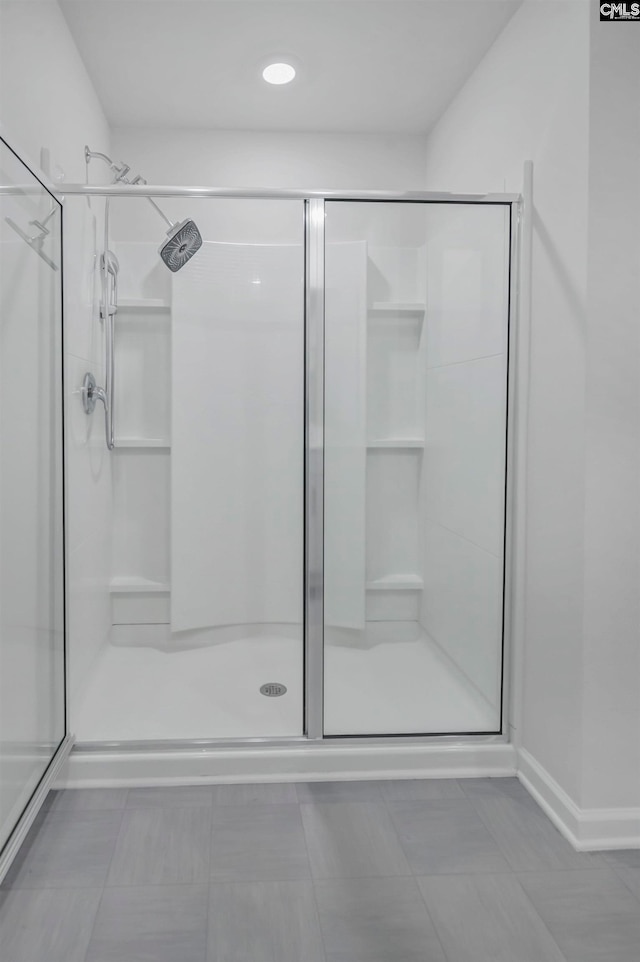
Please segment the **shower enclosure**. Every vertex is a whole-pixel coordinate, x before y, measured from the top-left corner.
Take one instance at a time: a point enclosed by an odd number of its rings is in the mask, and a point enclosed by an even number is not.
[[[510,218],[507,204],[380,202],[338,200],[325,203],[324,578],[324,734],[335,736],[353,735],[493,733],[500,732],[504,617],[505,476],[506,472]]]
[[[65,622],[64,583],[62,373],[62,221],[60,200],[0,137],[0,677],[0,879],[23,838],[56,771],[69,748],[65,708]]]
[[[67,204],[80,203],[86,194],[111,198],[111,246],[120,265],[115,323],[114,494],[111,636],[80,683],[70,720],[81,750],[92,752],[264,741],[283,744],[447,735],[501,738],[505,730],[505,657],[509,618],[509,364],[518,196],[240,191],[117,184],[109,187],[67,186]],[[194,220],[202,236],[203,245],[178,273],[170,273],[158,258],[158,224],[147,198],[159,200],[171,221]]]

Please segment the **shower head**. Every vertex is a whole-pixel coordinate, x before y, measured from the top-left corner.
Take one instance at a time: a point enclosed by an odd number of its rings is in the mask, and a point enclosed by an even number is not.
[[[166,239],[159,248],[159,253],[166,266],[173,272],[177,272],[186,264],[202,245],[203,241],[199,230],[193,220],[187,219],[179,223],[172,223],[151,197],[146,198],[169,226]],[[128,177],[130,167],[125,163],[116,164],[105,154],[92,151],[85,145],[85,161],[88,165],[91,159],[98,158],[109,165],[114,174],[115,182],[119,182],[133,185],[146,185],[147,181],[139,175],[133,178]]]
[[[193,220],[187,219],[172,226],[167,233],[167,238],[159,248],[159,253],[163,261],[172,272],[177,272],[189,261],[202,245],[203,241],[199,230]]]

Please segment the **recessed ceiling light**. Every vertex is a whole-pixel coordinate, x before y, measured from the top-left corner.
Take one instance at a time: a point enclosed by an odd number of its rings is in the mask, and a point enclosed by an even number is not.
[[[281,85],[286,84],[292,81],[296,75],[296,70],[291,64],[283,62],[276,62],[268,65],[263,69],[262,74],[264,80],[269,83],[275,85]]]

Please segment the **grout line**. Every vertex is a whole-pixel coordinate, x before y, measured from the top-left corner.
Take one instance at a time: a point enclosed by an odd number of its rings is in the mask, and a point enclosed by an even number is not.
[[[317,917],[318,927],[324,959],[327,960],[327,951],[318,903],[316,887],[316,879],[313,873],[308,840],[305,824],[302,815],[302,803],[297,791],[297,782],[296,785],[296,794],[298,798],[298,815],[302,829],[302,831],[309,870],[309,875]]]
[[[212,901],[212,865],[214,848],[213,844],[214,830],[214,819],[213,817],[215,804],[212,790],[211,794],[209,848],[209,855],[207,889],[206,923],[205,934],[205,960],[209,960],[210,932],[211,903]]]
[[[480,806],[476,804],[473,798],[467,796],[471,804],[476,815],[501,856],[513,874],[517,871],[513,866],[511,861],[500,842],[483,817]]]
[[[107,886],[108,880],[119,839],[122,832],[124,816],[126,809],[124,806],[120,811],[120,822],[117,835],[112,849],[108,867],[105,875],[104,886],[105,889]],[[127,798],[128,796],[129,788],[127,790]],[[127,800],[125,797],[125,805]]]
[[[515,879],[525,898],[532,908],[535,915],[539,920],[543,928],[547,931],[552,942],[557,948],[560,955],[565,962],[569,962],[567,957],[554,937],[551,931],[530,897],[520,882],[517,872]]]
[[[510,801],[519,806],[519,800],[506,795],[502,796],[486,796],[469,797],[478,816],[486,830],[494,841],[505,861],[512,867],[512,871],[516,874],[547,873],[585,871],[601,871],[603,866],[597,863],[597,859],[589,859],[588,856],[599,855],[599,852],[577,852],[572,849],[572,855],[577,856],[584,856],[584,864],[578,864],[574,867],[561,868],[541,867],[526,869],[514,868],[509,855],[483,815],[482,808],[476,801],[487,802]],[[570,843],[564,838],[546,813],[536,802],[536,810],[527,808],[526,811],[532,819],[545,823],[555,831],[562,842],[571,849]],[[523,828],[517,827],[515,832],[520,836],[525,834]],[[537,801],[531,796],[532,801]]]
[[[318,902],[316,886],[316,881],[311,872],[311,865],[306,835],[304,832],[304,823],[303,826],[303,832],[305,839],[305,846],[307,850],[307,855],[309,863],[311,890],[315,907],[320,942],[325,962],[327,962],[327,950]]]
[[[450,871],[434,873],[420,873],[415,876],[417,878],[458,878],[466,876],[494,876],[498,877],[507,876],[513,876],[515,877],[533,875],[560,875],[573,874],[584,871],[581,869],[549,869],[543,870],[539,869],[517,870],[518,871],[508,868],[504,870],[494,869],[488,872],[468,872]],[[602,867],[596,871],[606,871]]]
[[[170,881],[168,882],[154,882],[152,883],[146,882],[142,884],[138,883],[131,883],[108,886],[103,887],[105,891],[136,890],[143,888],[146,889],[186,888],[206,887],[207,882],[179,881]],[[45,889],[34,889],[31,891],[41,891]],[[75,890],[81,890],[76,886]],[[223,882],[222,884],[228,884]]]
[[[630,885],[624,877],[624,876],[620,874],[619,867],[612,864],[608,863],[609,866],[616,876],[618,878],[631,894],[634,897],[640,902],[640,888],[637,893]]]
[[[86,950],[84,956],[84,962],[86,962],[89,957],[89,952],[94,935],[97,921],[100,910],[102,906],[102,903],[105,892],[105,886],[103,885],[101,890],[88,939]]]
[[[120,810],[120,824],[113,845],[107,868],[105,873],[101,892],[93,922],[84,958],[86,962],[89,956],[89,951],[94,934],[98,917],[107,886],[107,882],[118,842],[122,828],[122,824],[124,816],[125,808],[124,805]],[[125,805],[128,795],[128,789],[125,799]]]
[[[418,882],[418,876],[413,877],[414,883],[418,891],[418,893],[426,909],[427,915],[431,923],[437,939],[442,949],[443,956],[446,962],[457,962],[457,960],[451,958],[447,952],[441,936],[438,927],[429,907],[427,900]],[[419,876],[420,877],[427,877],[425,876]]]

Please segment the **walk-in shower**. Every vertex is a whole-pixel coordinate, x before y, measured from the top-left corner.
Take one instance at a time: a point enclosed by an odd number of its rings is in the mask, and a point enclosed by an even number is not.
[[[3,472],[0,493],[1,544],[14,546],[0,568],[2,628],[0,723],[0,832],[9,840],[0,869],[18,845],[28,818],[10,833],[25,803],[31,816],[75,734],[69,779],[238,777],[281,777],[331,771],[407,771],[407,758],[425,768],[428,752],[452,750],[472,771],[503,771],[513,763],[505,718],[509,612],[510,404],[517,196],[252,191],[153,186],[127,181],[127,165],[114,165],[114,185],[65,185],[65,219],[87,239],[83,296],[106,337],[90,354],[105,371],[105,390],[74,361],[69,368],[67,421],[77,427],[81,400],[90,417],[97,399],[104,401],[108,454],[81,414],[86,445],[109,461],[111,549],[109,584],[92,585],[93,597],[109,595],[111,630],[102,638],[72,629],[70,659],[65,657],[61,363],[61,235],[51,208],[56,197],[7,150],[2,195],[3,255],[21,284],[3,284],[1,411],[9,407],[27,383],[38,385],[25,400],[29,426],[40,428],[30,447],[20,419],[0,418]],[[194,245],[176,253],[181,269],[166,271],[147,212],[159,197],[170,215],[178,207]],[[13,225],[38,226],[36,240]]]
[[[74,680],[73,724],[79,742],[92,745],[262,739],[311,739],[451,735],[499,735],[503,730],[506,554],[508,359],[515,201],[511,196],[254,193],[130,184],[120,180],[110,187],[72,188],[68,203],[80,203],[76,194],[102,195],[112,202],[110,246],[120,266],[118,304],[114,319],[114,385],[119,401],[114,428],[114,500],[111,639],[94,657],[85,678]],[[178,273],[164,271],[157,260],[152,221],[142,215],[147,201],[158,198],[202,225],[204,238],[197,257]]]

